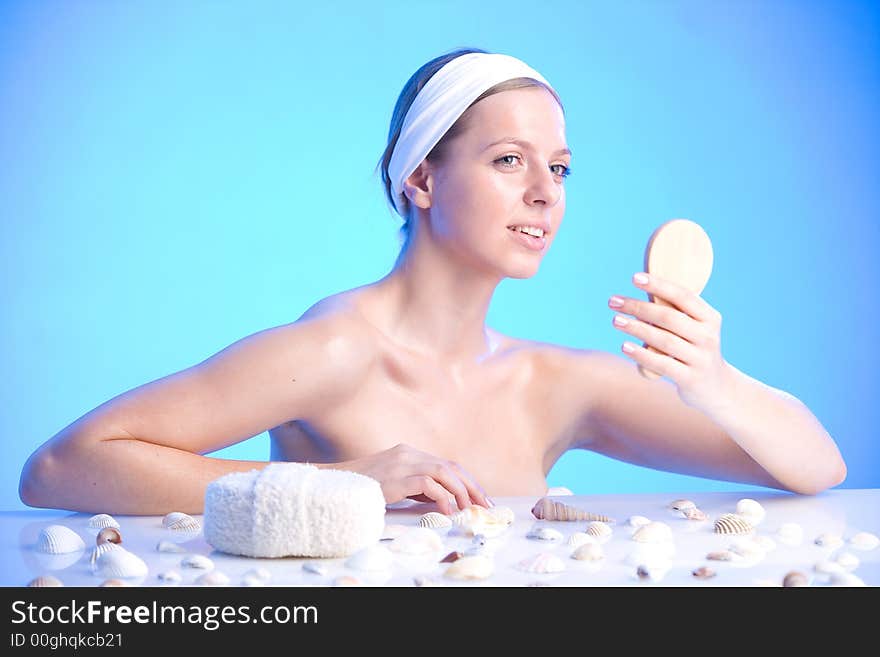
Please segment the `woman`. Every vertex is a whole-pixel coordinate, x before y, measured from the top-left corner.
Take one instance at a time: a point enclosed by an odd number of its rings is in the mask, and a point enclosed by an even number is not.
[[[618,328],[633,339],[623,343],[624,356],[505,337],[484,324],[492,294],[502,279],[533,277],[562,223],[570,161],[562,103],[542,75],[516,58],[470,49],[451,52],[426,63],[407,81],[394,110],[387,148],[380,164],[388,198],[404,220],[405,243],[391,272],[379,281],[323,299],[294,322],[245,337],[196,366],[128,391],[84,415],[42,445],[24,466],[19,493],[26,504],[91,512],[161,514],[173,510],[201,512],[207,482],[229,472],[264,467],[267,463],[210,458],[202,455],[270,430],[273,460],[300,461],[367,474],[380,482],[388,504],[408,498],[434,502],[446,514],[472,503],[491,505],[488,495],[541,495],[547,491],[546,475],[566,449],[587,449],[647,467],[814,494],[843,481],[847,469],[833,440],[802,402],[743,374],[723,359],[720,347],[721,315],[699,296],[661,279],[633,280],[641,290],[672,302],[672,308],[615,295],[609,301]],[[638,374],[637,363],[666,376],[651,381]],[[653,353],[636,344],[643,341],[665,353]]]

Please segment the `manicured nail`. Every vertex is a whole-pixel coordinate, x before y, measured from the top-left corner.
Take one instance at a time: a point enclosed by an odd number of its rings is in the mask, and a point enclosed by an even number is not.
[[[616,295],[609,298],[609,306],[613,308],[619,308],[623,307],[624,303],[624,299]]]
[[[629,322],[626,318],[620,315],[616,315],[613,319],[614,325],[620,327],[626,326]]]
[[[627,353],[631,353],[635,350],[634,349],[633,345],[627,342],[624,342],[622,346],[623,351]]]
[[[637,273],[633,276],[633,280],[636,284],[643,285],[647,284],[649,282],[649,278],[647,274],[643,273]]]

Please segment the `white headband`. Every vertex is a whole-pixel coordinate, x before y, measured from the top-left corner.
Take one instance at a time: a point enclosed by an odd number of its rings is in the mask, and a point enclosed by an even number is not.
[[[493,86],[508,80],[522,77],[531,78],[550,86],[549,82],[536,71],[517,58],[502,54],[470,53],[455,58],[434,73],[417,95],[407,113],[391,157],[388,170],[395,207],[400,216],[404,216],[404,204],[403,183],[417,168],[443,136],[476,98]]]

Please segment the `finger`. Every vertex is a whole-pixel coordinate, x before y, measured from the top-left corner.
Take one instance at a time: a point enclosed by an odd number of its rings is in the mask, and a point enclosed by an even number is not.
[[[467,486],[447,462],[435,464],[431,469],[430,473],[432,477],[454,495],[457,504],[459,509],[463,509],[469,506],[473,503]]]
[[[453,497],[448,490],[430,476],[426,474],[418,474],[407,477],[403,480],[404,496],[411,497],[422,494],[436,503],[441,513],[449,515],[455,511],[453,507]]]
[[[656,276],[644,274],[647,278],[647,283],[639,283],[636,279],[637,273],[633,278],[633,284],[655,297],[659,297],[672,304],[683,312],[699,321],[711,321],[718,312],[699,295],[676,283]]]
[[[622,315],[616,315],[613,320],[613,325],[619,330],[642,340],[645,344],[649,345],[686,364],[693,364],[699,356],[699,348],[678,336],[668,331],[646,323],[634,318],[629,318]]]
[[[647,369],[676,381],[682,380],[684,374],[685,374],[687,366],[669,356],[653,352],[643,347],[627,341],[622,344],[622,351],[636,362]]]
[[[465,486],[469,496],[472,501],[489,509],[493,504],[489,499],[483,487],[478,484],[473,476],[457,463],[450,461],[449,466]]]
[[[693,344],[701,344],[707,328],[700,322],[674,307],[667,306],[652,302],[615,295],[609,299],[609,307],[637,318],[645,322],[662,328]]]

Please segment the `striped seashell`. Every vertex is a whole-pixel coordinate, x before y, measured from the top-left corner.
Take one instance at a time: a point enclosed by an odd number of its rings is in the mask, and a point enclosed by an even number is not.
[[[541,520],[576,521],[594,521],[613,522],[613,519],[608,516],[602,514],[594,513],[560,502],[555,501],[547,497],[540,498],[532,509],[532,513],[536,518]]]
[[[180,560],[180,566],[186,568],[192,568],[196,569],[209,570],[214,568],[214,562],[209,558],[200,554],[189,554]]]
[[[585,532],[575,532],[566,539],[566,545],[574,549],[582,545],[589,543],[597,543],[596,537],[590,535]]]
[[[843,545],[843,540],[840,535],[833,533],[823,533],[816,537],[814,541],[815,544],[824,547],[835,549]]]
[[[640,515],[631,515],[627,520],[625,524],[632,529],[636,529],[651,522],[650,518]]]
[[[565,570],[565,565],[561,559],[554,554],[546,553],[540,553],[524,559],[517,563],[516,568],[524,572],[545,574],[561,572]]]
[[[171,583],[178,583],[182,581],[182,577],[178,571],[174,570],[168,570],[166,571],[160,572],[157,576],[158,579],[164,582]]]
[[[391,551],[404,554],[413,555],[421,555],[433,553],[443,549],[443,542],[436,532],[424,527],[417,527],[391,541],[388,547]]]
[[[349,575],[342,575],[335,578],[332,582],[332,586],[336,587],[353,586],[363,586],[363,582],[356,577]]]
[[[385,524],[382,535],[380,539],[381,541],[392,540],[405,533],[412,527],[401,524]]]
[[[201,586],[227,586],[230,582],[230,578],[225,574],[217,570],[212,570],[198,576],[195,580],[194,583]]]
[[[65,554],[74,552],[85,549],[85,542],[76,532],[65,526],[55,524],[44,528],[40,533],[36,547],[39,551],[51,554]]]
[[[104,527],[96,534],[96,546],[105,543],[122,544],[122,538],[121,533],[117,527]]]
[[[657,543],[671,541],[673,537],[671,528],[663,522],[654,521],[640,527],[632,534],[631,539],[638,542],[647,543]]]
[[[745,519],[735,514],[726,513],[721,515],[715,520],[714,527],[714,532],[720,534],[733,534],[742,535],[754,532],[754,527]]]
[[[444,573],[444,576],[454,579],[461,580],[472,580],[485,579],[491,576],[494,570],[494,565],[493,561],[490,557],[483,555],[464,556],[451,564]]]
[[[163,521],[163,528],[174,531],[193,532],[201,531],[201,525],[199,521],[188,514],[180,512],[171,512],[164,516]]]
[[[805,587],[809,585],[809,579],[807,575],[799,571],[790,571],[784,576],[782,586],[785,587]]]
[[[27,587],[63,587],[64,585],[62,581],[56,577],[50,574],[45,575],[41,575],[34,578],[27,584]]]
[[[576,547],[571,553],[570,557],[575,560],[593,562],[598,561],[604,558],[604,551],[601,545],[595,542],[589,542]]]
[[[790,546],[798,545],[802,542],[803,536],[803,529],[798,523],[785,523],[777,529],[776,534],[777,538],[783,543]]]
[[[713,577],[717,574],[715,570],[706,566],[702,566],[697,568],[692,571],[692,576],[698,579],[708,579]]]
[[[854,548],[861,550],[872,550],[876,548],[880,545],[880,539],[874,534],[869,532],[861,531],[850,537],[849,544]]]
[[[156,551],[164,553],[176,553],[181,554],[186,552],[187,550],[180,545],[174,542],[165,540],[160,540],[156,546]]]
[[[603,521],[593,521],[588,524],[586,528],[586,533],[597,538],[598,539],[603,542],[608,540],[612,534],[612,530],[610,526]]]
[[[834,561],[843,567],[847,571],[853,571],[859,566],[860,562],[859,558],[849,552],[842,552],[834,558]]]
[[[865,587],[866,583],[860,578],[852,573],[846,572],[834,573],[830,576],[829,583],[830,586],[841,587]]]
[[[353,554],[345,561],[345,566],[355,570],[371,572],[376,571],[385,571],[391,569],[393,561],[393,554],[389,549],[381,545],[374,544],[364,547]]]
[[[504,506],[498,506],[489,508],[490,514],[494,516],[497,521],[506,525],[511,525],[515,520],[515,516],[514,512],[510,507]]]
[[[419,526],[425,528],[446,528],[452,526],[452,521],[448,516],[438,512],[430,512],[423,515],[419,518]]]
[[[308,573],[322,576],[327,574],[327,568],[322,564],[318,562],[307,561],[303,563],[302,568],[303,571]]]
[[[137,578],[146,576],[148,572],[148,566],[142,559],[135,554],[117,545],[117,549],[110,549],[104,552],[97,558],[95,566],[95,575],[106,578]]]
[[[90,557],[90,567],[93,573],[97,570],[97,562],[100,556],[111,550],[120,549],[124,549],[118,544],[110,542],[106,542],[98,545],[92,550]]]
[[[531,529],[526,535],[527,538],[545,541],[561,541],[563,538],[563,534],[559,531],[550,527],[536,526]]]
[[[98,587],[127,587],[132,586],[132,584],[117,578],[111,578],[103,581]]]
[[[94,529],[103,529],[109,527],[119,529],[120,525],[110,514],[95,514],[88,520],[88,527]]]
[[[755,527],[762,522],[766,514],[766,512],[762,505],[753,499],[747,498],[743,498],[737,502],[735,514],[745,519],[751,525]]]

